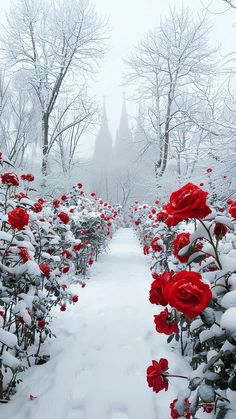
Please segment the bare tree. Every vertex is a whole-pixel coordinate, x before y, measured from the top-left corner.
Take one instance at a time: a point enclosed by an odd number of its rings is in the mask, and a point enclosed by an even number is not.
[[[233,8],[236,9],[236,2],[235,4],[234,0],[223,0],[223,1]]]
[[[93,98],[89,98],[83,87],[81,89],[77,96],[70,98],[69,96],[65,96],[59,103],[52,116],[52,123],[53,129],[49,145],[49,149],[53,148],[54,159],[59,162],[65,175],[69,173],[75,163],[76,165],[78,161],[77,159],[78,149],[82,135],[92,129],[92,127],[96,124],[97,116],[97,110]]]
[[[10,91],[9,89],[8,94],[8,99],[1,116],[0,129],[0,139],[1,149],[4,150],[7,155],[16,166],[22,166],[27,148],[32,141],[32,132],[35,132],[34,117],[35,111],[24,92]]]
[[[16,70],[24,71],[27,76],[28,83],[32,86],[40,105],[42,118],[42,175],[47,176],[48,157],[50,149],[49,139],[50,133],[50,118],[60,95],[71,85],[76,89],[76,77],[80,79],[93,74],[103,51],[103,43],[106,26],[86,0],[16,0],[7,16],[7,25],[2,28],[1,43],[1,51],[5,58],[8,66],[12,66]]]
[[[143,103],[146,109],[145,121],[147,126],[146,131],[151,133],[151,142],[158,144],[159,154],[156,159],[155,167],[156,177],[163,175],[166,169],[169,156],[171,139],[175,131],[186,124],[189,120],[188,98],[194,95],[196,85],[202,85],[215,68],[215,51],[208,46],[209,25],[206,16],[193,20],[185,9],[181,14],[172,9],[169,16],[161,23],[160,28],[148,33],[145,39],[139,43],[135,51],[127,62],[128,66],[127,81],[136,85],[135,98]]]

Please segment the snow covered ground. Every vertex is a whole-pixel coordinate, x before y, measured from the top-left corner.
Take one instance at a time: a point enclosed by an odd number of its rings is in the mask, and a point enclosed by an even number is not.
[[[176,397],[178,390],[186,384],[184,380],[172,379],[168,393],[162,392],[156,395],[148,387],[146,381],[146,369],[153,359],[164,357],[169,360],[170,371],[177,374],[187,370],[186,364],[166,343],[166,336],[156,334],[152,315],[159,310],[148,302],[148,293],[152,279],[146,262],[134,233],[131,229],[119,229],[111,243],[109,253],[101,256],[92,271],[92,278],[84,290],[75,284],[73,290],[79,294],[79,303],[68,308],[66,312],[55,311],[54,329],[58,338],[50,341],[45,348],[45,354],[51,353],[50,362],[40,366],[34,366],[22,374],[23,383],[18,386],[17,392],[10,403],[0,406],[0,419],[7,419],[170,419],[169,403]],[[30,401],[30,395],[37,397]]]

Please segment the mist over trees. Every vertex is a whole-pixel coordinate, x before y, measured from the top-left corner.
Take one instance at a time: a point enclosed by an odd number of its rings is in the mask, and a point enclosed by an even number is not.
[[[215,47],[212,37],[212,20],[207,11],[203,14],[195,17],[187,10],[172,10],[136,44],[128,57],[124,57],[126,99],[121,110],[120,125],[115,136],[110,131],[109,111],[104,104],[102,112],[93,94],[93,82],[103,62],[108,34],[106,21],[98,15],[93,5],[84,0],[15,0],[7,13],[6,22],[2,25],[0,39],[1,70],[0,75],[0,147],[17,168],[36,166],[41,183],[52,195],[58,186],[58,175],[65,185],[72,184],[75,178],[83,178],[99,194],[126,207],[133,198],[153,200],[157,193],[165,198],[173,187],[173,182],[180,184],[185,180],[203,181],[207,189],[209,180],[205,173],[208,164],[215,170],[214,189],[221,198],[234,192],[232,180],[236,171],[235,162],[236,145],[235,140],[236,123],[235,116],[235,64],[234,53],[224,58],[220,49]],[[89,149],[96,134],[93,156],[84,158],[81,154],[80,145],[85,138]],[[235,6],[233,1],[221,0],[231,6],[232,12]],[[130,103],[137,110],[129,114]]]
[[[48,171],[48,157],[56,143],[59,149],[63,171],[67,165],[71,166],[77,143],[81,135],[93,120],[95,109],[88,96],[86,87],[89,77],[94,74],[99,61],[103,54],[105,30],[106,26],[87,1],[73,0],[66,1],[34,0],[18,0],[13,3],[11,8],[7,15],[7,23],[2,29],[0,44],[1,52],[7,69],[13,73],[14,77],[19,77],[24,81],[23,89],[28,101],[37,107],[40,115],[42,160],[42,173],[46,178]],[[69,162],[65,162],[65,156],[67,152]],[[62,133],[64,135],[62,146]]]

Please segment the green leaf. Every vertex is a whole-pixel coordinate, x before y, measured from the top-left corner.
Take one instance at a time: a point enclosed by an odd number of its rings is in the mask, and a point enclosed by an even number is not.
[[[228,381],[228,385],[229,387],[232,391],[236,391],[236,371],[234,371],[234,372],[230,377]]]
[[[215,322],[215,313],[213,309],[209,307],[207,307],[200,315],[201,319],[203,322],[207,327],[211,327]]]
[[[175,335],[174,334],[170,335],[167,339],[167,343],[169,343],[174,339]]]

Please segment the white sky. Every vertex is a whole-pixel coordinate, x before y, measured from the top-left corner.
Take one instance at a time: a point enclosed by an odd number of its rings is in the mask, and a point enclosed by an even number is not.
[[[224,14],[215,14],[227,9],[222,0],[125,0],[94,0],[93,2],[99,12],[109,18],[110,26],[109,50],[94,87],[94,92],[101,104],[104,94],[106,97],[108,118],[113,134],[118,126],[122,101],[122,94],[125,89],[121,86],[122,74],[124,69],[123,58],[127,57],[135,44],[142,38],[147,31],[159,25],[160,16],[164,16],[167,13],[170,6],[174,6],[179,9],[186,5],[194,15],[204,10],[204,7],[208,6],[212,12],[211,19],[213,25],[212,40],[214,44],[222,46],[223,54],[235,49],[235,42],[236,26],[234,29],[234,24],[236,21],[236,11],[232,9]],[[0,21],[3,18],[4,10],[10,2],[10,0],[0,0]],[[131,104],[127,104],[130,115],[134,113],[134,108]]]

